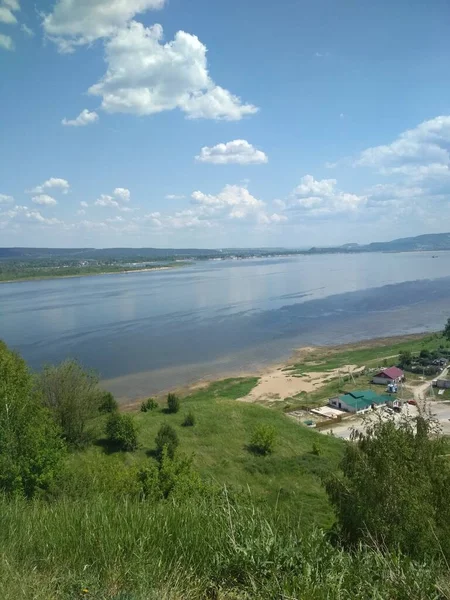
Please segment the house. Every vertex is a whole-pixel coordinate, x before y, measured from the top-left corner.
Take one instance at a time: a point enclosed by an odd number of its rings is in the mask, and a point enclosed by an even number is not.
[[[372,383],[386,385],[390,383],[398,383],[404,380],[404,372],[400,369],[396,367],[391,367],[383,370],[376,374],[372,379]]]
[[[362,391],[356,391],[347,393],[338,397],[330,398],[329,403],[330,406],[352,413],[361,413],[371,409],[373,407],[377,407],[382,406],[393,400],[393,397],[388,395],[379,395],[371,390],[366,390]]]
[[[433,387],[435,387],[443,389],[449,389],[450,387],[450,380],[446,379],[435,379],[437,380],[433,380],[432,383]]]

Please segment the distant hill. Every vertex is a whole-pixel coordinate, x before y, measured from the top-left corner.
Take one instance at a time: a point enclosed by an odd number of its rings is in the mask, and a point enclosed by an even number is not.
[[[441,233],[439,234],[426,234],[413,237],[401,238],[386,242],[375,242],[365,245],[350,243],[338,247],[318,248],[310,248],[309,253],[358,252],[396,252],[419,251],[427,251],[450,250],[450,233]]]
[[[151,259],[158,260],[224,258],[235,256],[242,258],[259,256],[307,254],[326,253],[338,253],[427,251],[450,250],[450,233],[442,233],[438,234],[426,234],[414,237],[401,238],[386,242],[375,242],[365,245],[350,243],[335,247],[314,247],[308,250],[280,248],[241,248],[201,249],[191,248],[185,249],[165,248],[107,248],[103,249],[87,248],[57,249],[59,248],[0,248],[0,259],[12,259],[23,261],[38,259],[90,259],[97,260],[120,259]]]

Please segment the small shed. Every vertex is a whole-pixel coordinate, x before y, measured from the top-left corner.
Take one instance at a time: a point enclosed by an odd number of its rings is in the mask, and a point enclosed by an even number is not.
[[[393,400],[393,397],[388,395],[379,395],[371,390],[366,390],[364,391],[358,391],[350,392],[334,398],[330,398],[329,403],[330,406],[343,410],[350,413],[360,413],[365,412],[373,407],[377,407],[382,406]]]
[[[404,380],[404,372],[397,367],[391,367],[383,370],[377,373],[372,379],[372,383],[376,384],[387,385],[391,383],[399,383]]]

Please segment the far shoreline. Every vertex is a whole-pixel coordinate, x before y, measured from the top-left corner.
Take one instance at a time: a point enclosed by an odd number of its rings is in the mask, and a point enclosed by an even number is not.
[[[167,387],[152,394],[135,395],[125,394],[118,396],[119,403],[124,410],[133,410],[149,397],[154,397],[161,400],[170,392],[176,393],[181,396],[185,396],[219,381],[230,378],[262,377],[273,371],[281,369],[305,359],[309,354],[318,353],[324,356],[348,351],[381,348],[399,344],[424,340],[440,333],[440,331],[428,331],[426,332],[365,339],[355,342],[341,344],[309,346],[300,347],[293,349],[288,359],[280,361],[275,361],[254,369],[235,369],[225,370],[212,376],[205,375],[183,385]],[[108,389],[108,383],[115,382],[147,374],[151,375],[151,371],[102,380],[101,385]]]

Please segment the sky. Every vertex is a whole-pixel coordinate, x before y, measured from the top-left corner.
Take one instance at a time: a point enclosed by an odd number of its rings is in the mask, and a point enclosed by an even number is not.
[[[380,241],[425,233],[450,231],[450,80],[448,74],[450,48],[448,0],[377,0],[131,0],[0,0],[0,246],[91,247],[304,247]]]

